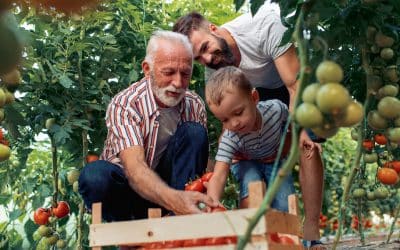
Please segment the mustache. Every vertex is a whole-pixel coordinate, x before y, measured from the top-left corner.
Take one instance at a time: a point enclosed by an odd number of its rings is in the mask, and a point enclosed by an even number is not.
[[[164,88],[161,88],[165,91],[174,92],[180,94],[182,94],[187,90],[182,88],[177,88],[173,86],[168,86]]]

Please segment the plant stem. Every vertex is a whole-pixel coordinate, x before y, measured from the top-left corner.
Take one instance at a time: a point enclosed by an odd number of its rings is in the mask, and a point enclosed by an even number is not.
[[[239,240],[237,246],[238,250],[244,249],[248,241],[250,240],[252,231],[262,217],[269,209],[273,199],[275,196],[284,179],[292,170],[294,166],[297,162],[299,157],[298,138],[299,128],[295,126],[293,119],[291,119],[292,131],[292,142],[289,156],[278,173],[277,178],[275,178],[272,184],[268,189],[259,209],[258,209],[253,217],[249,219],[249,224],[244,235],[239,237]],[[306,82],[311,71],[308,66],[307,62],[306,47],[301,35],[301,25],[303,20],[304,14],[304,8],[302,8],[297,19],[296,26],[293,36],[294,41],[298,43],[298,48],[300,60],[301,67],[300,68],[300,75],[298,83],[298,90],[296,94],[295,103],[294,107],[297,107],[298,97],[304,87],[302,86]],[[293,117],[293,114],[290,115]]]
[[[57,147],[54,140],[53,136],[49,134],[50,139],[51,143],[52,161],[52,166],[53,184],[54,190],[52,200],[52,207],[57,207],[58,195],[58,175],[57,156]]]
[[[79,211],[77,221],[77,248],[78,250],[82,250],[83,248],[84,231],[83,227],[84,213],[84,203],[82,199],[79,205]],[[82,161],[81,168],[85,167],[86,161],[86,156],[88,153],[88,141],[87,137],[89,132],[85,129],[83,129],[81,134],[82,136]],[[78,52],[79,57],[78,62],[78,72],[80,88],[81,94],[84,95],[84,90],[85,92],[82,70],[82,52]],[[80,38],[82,41],[85,35],[85,29],[83,26],[80,33]],[[86,118],[87,119],[88,119],[88,115],[87,108],[84,109],[84,114]]]
[[[400,212],[400,204],[399,204],[396,209],[394,219],[391,225],[389,233],[387,238],[386,243],[387,244],[389,243],[392,235],[394,231],[395,226],[399,216]]]
[[[361,128],[361,134],[359,134],[358,138],[355,158],[351,169],[350,174],[346,182],[339,211],[339,226],[337,231],[335,237],[332,249],[335,250],[339,241],[341,237],[342,229],[345,220],[346,208],[345,204],[349,198],[349,192],[355,176],[359,169],[360,165],[360,161],[362,153],[362,142],[365,135],[365,130]],[[366,46],[363,46],[362,51],[362,65],[365,71],[368,75],[369,69],[369,63],[367,57],[366,50]],[[365,125],[366,116],[367,118],[368,108],[371,98],[371,96],[367,87],[367,97],[364,103],[364,117],[363,122]]]

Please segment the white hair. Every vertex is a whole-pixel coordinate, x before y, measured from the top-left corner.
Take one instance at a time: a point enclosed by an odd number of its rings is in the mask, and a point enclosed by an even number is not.
[[[185,47],[192,59],[193,62],[193,55],[192,46],[187,36],[184,35],[176,32],[162,30],[158,30],[154,32],[153,32],[152,36],[151,36],[147,46],[145,59],[144,60],[149,64],[151,68],[153,67],[154,55],[155,53],[158,49],[160,40],[163,40],[175,43],[179,43]]]

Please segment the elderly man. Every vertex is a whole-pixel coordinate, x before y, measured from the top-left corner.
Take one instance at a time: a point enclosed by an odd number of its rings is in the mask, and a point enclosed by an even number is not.
[[[176,214],[199,213],[198,203],[202,202],[209,206],[214,207],[219,205],[208,196],[197,192],[187,192],[183,191],[185,183],[196,175],[200,175],[206,168],[208,156],[208,143],[206,127],[206,113],[204,104],[198,95],[187,90],[192,73],[192,47],[186,36],[168,31],[156,31],[150,39],[147,48],[147,53],[142,65],[145,77],[119,93],[113,98],[108,107],[106,117],[106,122],[108,133],[100,160],[89,164],[82,170],[79,180],[79,190],[88,208],[95,202],[103,202],[103,218],[108,221],[116,221],[145,218],[149,207],[160,207],[164,208],[163,212],[171,211]]]
[[[226,66],[238,66],[250,81],[253,87],[256,87],[260,95],[260,100],[279,99],[287,105],[292,104],[296,93],[296,80],[299,69],[299,61],[296,54],[296,50],[292,44],[280,45],[282,37],[286,29],[281,23],[279,14],[273,9],[264,4],[253,17],[250,13],[242,15],[220,27],[210,22],[197,12],[193,12],[181,17],[175,24],[172,30],[187,35],[193,46],[194,58],[200,63],[208,67],[206,72]],[[301,157],[300,162],[300,180],[305,210],[304,232],[305,246],[315,249],[323,248],[319,239],[319,215],[321,210],[323,183],[323,166],[319,152],[320,146],[309,139],[308,135],[303,131],[300,138]],[[311,135],[316,140],[322,140]]]

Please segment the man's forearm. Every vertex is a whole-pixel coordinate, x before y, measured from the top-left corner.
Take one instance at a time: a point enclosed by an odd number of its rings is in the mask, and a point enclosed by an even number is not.
[[[135,191],[137,193],[144,198],[161,206],[167,209],[171,208],[168,201],[168,197],[172,195],[173,191],[153,170],[144,163],[137,163],[137,165],[133,167],[125,166],[125,172],[128,179],[130,185]]]

